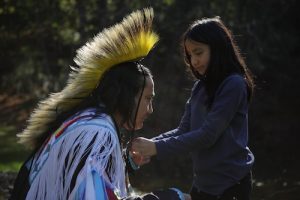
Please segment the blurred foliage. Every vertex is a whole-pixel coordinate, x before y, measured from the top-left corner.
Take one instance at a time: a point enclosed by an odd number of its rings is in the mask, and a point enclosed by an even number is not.
[[[156,98],[154,104],[155,112],[146,124],[145,129],[137,134],[149,137],[176,127],[183,112],[185,102],[189,95],[192,84],[192,80],[188,78],[181,56],[180,47],[180,39],[181,35],[192,21],[204,17],[220,16],[233,32],[243,55],[256,78],[256,93],[250,109],[249,120],[249,131],[250,147],[256,156],[256,163],[254,169],[254,176],[261,178],[290,176],[299,180],[299,174],[292,174],[299,166],[299,150],[298,145],[300,137],[298,128],[300,107],[299,80],[300,73],[299,40],[299,1],[293,0],[268,0],[264,1],[254,0],[164,0],[160,1],[152,0],[143,1],[133,0],[37,0],[0,0],[0,86],[1,94],[15,95],[36,100],[46,97],[49,93],[60,91],[65,84],[70,70],[69,66],[75,65],[72,60],[78,48],[104,28],[108,27],[121,20],[125,15],[134,10],[149,6],[153,6],[155,13],[154,28],[159,34],[161,39],[157,47],[144,62],[152,69],[156,83]],[[138,177],[146,179],[153,177],[161,177],[165,180],[175,177],[187,184],[185,188],[189,187],[191,176],[191,164],[188,157],[178,157],[164,163],[155,162],[138,172]],[[2,114],[0,118],[5,124],[7,117]],[[26,109],[32,110],[32,104],[28,104]]]
[[[15,127],[10,126],[6,126],[6,127],[1,126],[0,129],[0,144],[1,148],[0,155],[0,172],[12,171],[17,172],[25,158],[27,157],[29,152],[28,151],[24,151],[24,149],[21,145],[17,143],[17,138],[13,134],[15,131]]]

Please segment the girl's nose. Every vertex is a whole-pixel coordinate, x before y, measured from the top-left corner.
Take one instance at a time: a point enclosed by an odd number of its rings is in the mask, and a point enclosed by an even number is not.
[[[198,62],[198,60],[194,58],[191,58],[191,63],[193,67],[197,66]]]

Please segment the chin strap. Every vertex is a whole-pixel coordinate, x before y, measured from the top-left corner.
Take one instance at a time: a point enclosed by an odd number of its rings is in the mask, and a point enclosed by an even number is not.
[[[146,83],[146,74],[141,64],[137,61],[137,64],[142,72],[143,76],[143,81],[142,90],[140,94],[138,102],[136,107],[133,123],[133,128],[129,133],[129,140],[126,145],[126,149],[129,150],[131,149],[133,139],[135,138],[135,133],[136,121],[139,109],[140,104],[143,94]]]

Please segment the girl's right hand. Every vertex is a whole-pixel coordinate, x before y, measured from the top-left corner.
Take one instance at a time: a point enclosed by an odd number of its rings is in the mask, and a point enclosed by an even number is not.
[[[149,156],[143,156],[137,152],[133,151],[129,151],[129,154],[136,165],[141,166],[146,164],[150,162],[151,161],[151,157]]]
[[[132,151],[137,152],[141,155],[145,157],[148,156],[153,156],[157,154],[156,146],[154,142],[150,139],[145,138],[141,137],[137,137],[139,138],[135,138],[132,142],[132,147],[131,145]]]

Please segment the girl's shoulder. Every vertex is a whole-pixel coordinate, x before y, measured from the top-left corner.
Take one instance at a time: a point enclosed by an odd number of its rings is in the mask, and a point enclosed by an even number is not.
[[[233,73],[235,74],[231,74],[226,77],[222,82],[221,85],[228,85],[237,86],[235,87],[240,86],[244,86],[246,84],[246,80],[244,78],[241,74]]]
[[[237,90],[241,91],[246,90],[247,86],[246,80],[244,78],[241,74],[234,73],[227,76],[221,83],[218,88],[217,93],[225,89],[226,90]]]
[[[244,78],[241,74],[235,73],[228,75],[224,80],[223,82],[237,82],[235,83],[241,82],[245,82],[245,79]]]

